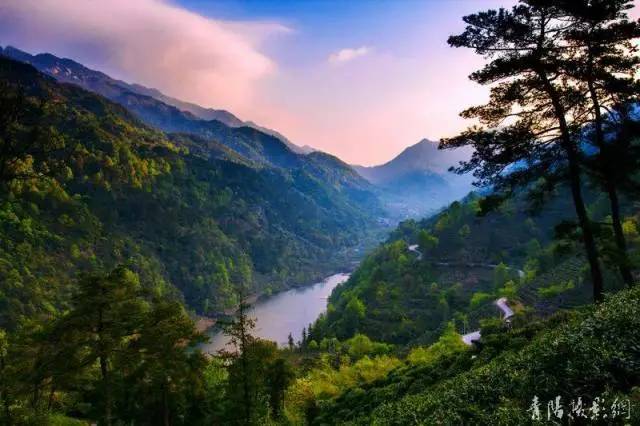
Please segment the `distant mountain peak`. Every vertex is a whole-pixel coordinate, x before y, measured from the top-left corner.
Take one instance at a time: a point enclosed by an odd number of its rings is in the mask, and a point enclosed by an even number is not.
[[[370,182],[382,189],[388,205],[394,206],[398,214],[410,217],[417,217],[433,212],[451,202],[465,195],[471,188],[471,181],[469,177],[456,175],[448,171],[450,167],[455,165],[461,160],[468,158],[468,151],[452,150],[438,150],[438,143],[425,138],[417,143],[406,148],[393,159],[381,165],[368,167],[358,166],[353,166],[358,173]]]

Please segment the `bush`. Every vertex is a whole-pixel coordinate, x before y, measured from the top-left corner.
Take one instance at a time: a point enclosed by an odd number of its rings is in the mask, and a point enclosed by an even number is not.
[[[491,294],[483,292],[477,292],[475,293],[474,293],[470,301],[470,307],[473,309],[478,307],[487,303],[493,299],[493,297]]]

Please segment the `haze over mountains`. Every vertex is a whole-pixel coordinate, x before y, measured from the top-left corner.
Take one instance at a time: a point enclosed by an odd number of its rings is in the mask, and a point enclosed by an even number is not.
[[[437,143],[425,139],[406,149],[397,157],[382,165],[370,167],[350,166],[335,157],[306,146],[295,145],[280,133],[249,121],[243,121],[227,110],[206,108],[168,96],[155,89],[114,79],[102,72],[90,69],[70,59],[60,58],[48,53],[33,55],[13,47],[9,46],[0,50],[0,54],[30,64],[59,81],[76,85],[104,96],[124,106],[147,124],[173,134],[171,138],[192,150],[211,157],[283,168],[303,168],[315,177],[346,188],[361,199],[373,203],[371,192],[375,192],[385,206],[392,221],[408,217],[417,217],[434,212],[470,191],[470,180],[446,171],[460,159],[461,154],[437,150]]]
[[[369,167],[361,166],[353,166],[358,173],[374,184],[382,189],[381,196],[394,214],[406,217],[420,217],[433,212],[453,201],[463,197],[471,190],[471,179],[467,176],[460,176],[448,171],[449,167],[457,165],[459,161],[468,157],[469,151],[458,151],[438,150],[438,143],[424,139],[416,144],[405,149],[396,157],[388,162],[381,165]]]

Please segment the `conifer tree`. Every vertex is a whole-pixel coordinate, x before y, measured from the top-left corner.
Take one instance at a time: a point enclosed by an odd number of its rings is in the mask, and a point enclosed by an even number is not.
[[[589,119],[592,136],[599,153],[591,165],[609,199],[614,237],[618,253],[616,257],[619,269],[625,283],[630,286],[634,284],[627,253],[627,245],[622,227],[622,221],[619,197],[620,182],[628,178],[630,170],[621,166],[627,162],[625,158],[631,154],[626,139],[613,137],[617,132],[606,124],[626,117],[625,106],[637,100],[639,89],[636,76],[640,63],[634,42],[640,35],[640,23],[627,20],[626,10],[632,7],[630,0],[573,0],[561,2],[561,6],[571,27],[565,34],[563,41],[569,49],[565,53],[567,64],[565,72],[575,80],[575,84],[585,86],[590,102],[585,112]],[[611,131],[607,136],[607,126]]]
[[[542,0],[533,4],[520,4],[509,10],[491,10],[463,17],[468,26],[462,34],[449,37],[450,46],[471,48],[491,61],[469,77],[480,84],[491,85],[489,103],[469,108],[462,113],[462,117],[478,119],[483,127],[473,127],[456,137],[442,140],[441,148],[449,148],[470,145],[476,148],[472,158],[458,168],[459,173],[473,171],[480,184],[493,186],[506,195],[511,195],[516,187],[526,185],[545,176],[551,184],[564,180],[568,181],[590,270],[594,301],[602,301],[603,281],[598,251],[591,222],[586,209],[582,189],[581,153],[576,135],[581,123],[576,113],[585,102],[586,96],[574,85],[569,84],[563,73],[562,47],[558,44],[569,27],[561,18],[565,15],[550,1]]]
[[[286,389],[294,378],[294,374],[290,364],[284,358],[278,358],[271,363],[267,372],[266,382],[269,393],[271,410],[274,419],[280,418],[283,410],[284,410],[284,398]]]
[[[85,277],[80,282],[78,294],[74,297],[72,310],[57,325],[53,333],[59,343],[57,358],[74,354],[74,365],[80,368],[98,363],[101,381],[100,385],[104,424],[111,425],[116,420],[113,413],[114,403],[114,372],[113,365],[116,358],[128,352],[133,337],[140,335],[145,316],[148,311],[148,305],[141,296],[141,288],[138,276],[125,267],[118,267],[108,274],[93,274]]]
[[[294,339],[291,333],[289,333],[288,338],[288,346],[291,351],[295,348],[295,344]]]
[[[229,382],[233,388],[239,387],[240,391],[240,404],[242,412],[241,419],[241,424],[249,425],[254,417],[255,393],[255,389],[253,389],[254,378],[250,363],[250,359],[249,348],[256,340],[251,333],[255,326],[255,319],[248,317],[248,311],[251,307],[246,301],[245,294],[242,289],[239,296],[240,300],[236,313],[235,318],[230,322],[223,324],[223,330],[225,335],[229,336],[230,340],[229,345],[234,349],[230,350],[225,349],[220,352],[221,356],[227,360],[236,373],[236,377],[240,383]]]

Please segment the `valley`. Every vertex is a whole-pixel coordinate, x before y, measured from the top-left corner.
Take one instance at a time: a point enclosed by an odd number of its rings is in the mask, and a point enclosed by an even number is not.
[[[207,2],[144,0],[134,2],[10,2],[0,8],[0,424],[11,426],[175,426],[226,425],[230,426],[640,424],[640,120],[636,110],[640,99],[640,16],[632,0],[547,1],[515,0],[505,5],[464,1],[441,5],[431,2],[339,3]]]

